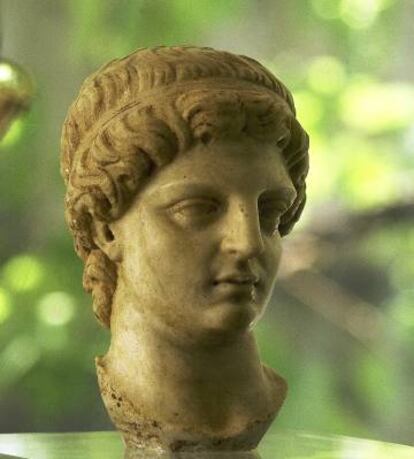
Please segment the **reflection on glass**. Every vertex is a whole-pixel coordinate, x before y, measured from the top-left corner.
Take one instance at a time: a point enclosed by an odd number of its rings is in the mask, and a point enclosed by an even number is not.
[[[407,446],[362,439],[339,436],[324,436],[294,431],[279,431],[265,437],[259,446],[258,451],[244,452],[221,452],[160,454],[150,453],[146,450],[125,450],[120,435],[116,432],[98,432],[63,434],[0,434],[0,459],[2,454],[10,455],[30,459],[156,459],[414,459],[414,448]]]
[[[257,451],[248,451],[226,452],[200,452],[166,453],[148,452],[148,450],[126,449],[124,459],[262,459]]]

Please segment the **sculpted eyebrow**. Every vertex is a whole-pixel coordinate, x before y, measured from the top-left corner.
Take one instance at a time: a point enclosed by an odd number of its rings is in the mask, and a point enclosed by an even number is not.
[[[150,198],[159,198],[167,200],[175,195],[179,194],[182,197],[192,197],[197,194],[217,195],[217,190],[207,185],[197,183],[185,182],[179,182],[175,183],[169,184],[159,187],[150,194]]]

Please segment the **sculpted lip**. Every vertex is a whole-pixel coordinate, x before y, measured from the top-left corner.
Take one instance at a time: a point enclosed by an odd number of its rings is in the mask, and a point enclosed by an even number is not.
[[[233,273],[220,276],[213,281],[213,285],[228,284],[242,286],[246,286],[253,287],[257,285],[259,281],[258,277],[252,274]]]

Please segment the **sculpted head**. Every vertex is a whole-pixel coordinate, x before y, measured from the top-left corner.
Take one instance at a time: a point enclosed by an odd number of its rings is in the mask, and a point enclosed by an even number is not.
[[[68,113],[62,134],[62,172],[67,187],[66,202],[66,218],[74,238],[76,251],[85,263],[83,285],[92,294],[95,315],[103,325],[110,327],[113,301],[121,285],[135,298],[138,305],[149,308],[156,326],[178,330],[184,322],[212,329],[229,326],[235,328],[251,326],[262,313],[272,289],[280,257],[280,239],[289,232],[301,214],[305,201],[305,179],[308,168],[308,137],[296,119],[292,98],[286,87],[261,65],[249,58],[207,48],[161,48],[139,50],[124,58],[110,62],[86,80]],[[192,334],[188,326],[182,333]]]

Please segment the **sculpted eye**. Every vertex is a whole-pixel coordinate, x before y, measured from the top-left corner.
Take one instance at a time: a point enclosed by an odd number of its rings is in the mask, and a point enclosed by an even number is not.
[[[172,214],[173,218],[184,224],[201,223],[214,219],[220,210],[220,205],[216,200],[208,198],[193,198],[189,199],[186,199],[179,202],[170,207],[169,212]]]

